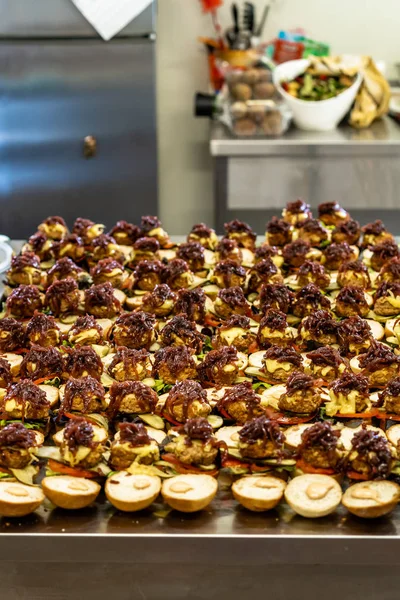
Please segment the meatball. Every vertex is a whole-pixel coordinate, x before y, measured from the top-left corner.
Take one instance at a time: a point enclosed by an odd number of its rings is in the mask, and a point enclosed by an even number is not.
[[[128,275],[125,271],[123,266],[119,262],[112,258],[107,258],[99,261],[91,270],[91,276],[94,284],[100,284],[110,282],[113,287],[118,288],[122,288],[127,281]]]
[[[107,405],[105,401],[105,392],[103,387],[98,380],[90,376],[79,378],[69,379],[66,384],[60,409],[60,413],[69,413],[75,411],[87,414],[100,412],[106,409]]]
[[[26,428],[22,423],[10,423],[0,430],[0,466],[9,469],[23,469],[29,465],[32,460],[32,453],[39,444],[41,439],[40,433],[38,436],[34,431]]]
[[[319,247],[320,245],[328,240],[328,234],[327,230],[323,227],[317,219],[308,219],[299,225],[298,234],[298,238],[304,240],[309,243],[313,247]]]
[[[83,239],[84,243],[88,244],[95,238],[102,234],[104,230],[105,226],[101,224],[97,224],[90,220],[80,217],[75,220],[73,227],[72,232]]]
[[[340,291],[336,298],[335,311],[338,316],[343,317],[359,316],[366,317],[368,314],[370,309],[367,302],[363,289],[361,287],[353,286],[345,286]]]
[[[142,414],[153,413],[156,407],[158,399],[157,393],[151,388],[140,381],[126,381],[122,382],[117,382],[113,383],[110,389],[110,403],[107,410],[109,418],[113,419],[119,414]]]
[[[192,352],[185,346],[170,347],[163,348],[155,353],[153,369],[153,377],[162,379],[165,384],[174,384],[178,381],[189,379],[194,379],[196,376],[196,365],[192,357]]]
[[[273,308],[281,311],[287,314],[291,311],[292,304],[294,299],[294,295],[284,284],[266,284],[261,287],[259,299],[262,312],[264,312],[269,308]]]
[[[150,376],[152,367],[150,355],[145,349],[139,350],[131,349],[124,347],[119,347],[107,369],[110,376],[119,381],[127,381],[131,380],[136,381],[142,380]]]
[[[233,239],[237,241],[239,246],[248,249],[253,250],[255,246],[256,235],[248,224],[243,222],[236,219],[227,223],[226,222],[224,226],[225,232],[225,236],[230,239]]]
[[[388,316],[394,316],[399,314],[400,310],[400,282],[384,282],[379,287],[374,296],[374,310],[377,315]]]
[[[249,273],[248,288],[248,292],[259,292],[262,285],[269,283],[276,284],[283,284],[283,277],[280,271],[271,259],[267,258],[256,263]]]
[[[134,313],[125,313],[119,316],[111,329],[109,336],[111,341],[118,346],[124,346],[129,348],[138,349],[144,348],[149,349],[156,339],[155,324],[155,320],[153,316],[147,313],[139,311]]]
[[[238,287],[244,286],[246,278],[246,270],[234,260],[229,259],[220,262],[216,265],[210,277],[210,281],[221,288]]]
[[[321,289],[325,289],[329,286],[330,282],[330,276],[325,272],[325,268],[320,263],[312,261],[305,261],[299,268],[297,274],[297,283],[303,287],[311,283]]]
[[[199,323],[203,323],[205,318],[205,312],[206,296],[204,290],[201,288],[196,288],[192,290],[183,289],[178,291],[178,296],[174,312],[177,314],[181,314],[190,320]]]
[[[81,297],[77,282],[73,278],[68,278],[60,281],[55,281],[46,291],[45,300],[45,304],[48,309],[50,309],[53,315],[58,317],[67,314],[75,314],[78,310]]]
[[[240,363],[236,348],[229,346],[224,346],[224,347],[208,352],[198,368],[198,375],[201,382],[210,382],[217,385],[231,385],[235,380],[239,373]]]
[[[325,296],[312,282],[302,288],[296,293],[292,309],[295,316],[303,318],[304,317],[312,314],[318,310],[330,310],[330,302],[327,296]]]
[[[53,241],[47,237],[43,232],[38,231],[29,238],[28,243],[26,247],[27,250],[32,252],[38,256],[41,260],[45,261],[50,259],[53,243]]]
[[[243,290],[239,287],[232,287],[220,290],[214,304],[214,308],[217,315],[222,318],[226,319],[235,314],[243,315],[247,315],[251,314],[250,307],[244,295]]]
[[[102,234],[92,239],[91,246],[90,263],[93,264],[99,261],[107,258],[111,258],[122,264],[124,263],[125,259],[124,253],[122,251],[116,241],[113,237],[107,234]]]
[[[42,420],[49,418],[50,403],[47,399],[45,392],[28,379],[22,379],[17,383],[11,384],[8,389],[6,396],[0,399],[0,413],[3,419],[15,419]]]
[[[347,458],[347,470],[351,478],[351,471],[362,474],[370,479],[383,479],[389,476],[394,462],[387,439],[374,430],[369,430],[363,428],[355,434],[351,442],[352,446]]]
[[[360,259],[355,261],[345,262],[339,268],[337,279],[337,282],[340,287],[351,286],[356,286],[367,289],[371,286],[371,283],[367,267]]]
[[[278,405],[280,410],[303,414],[308,414],[317,411],[322,403],[322,399],[319,390],[315,386],[315,382],[313,378],[301,372],[297,371],[290,375],[286,383],[286,391],[279,399]]]
[[[114,294],[114,291],[111,283],[107,282],[102,284],[94,285],[85,291],[84,298],[84,308],[87,313],[97,318],[114,318],[121,310],[121,306],[119,301]]]
[[[349,262],[357,259],[357,255],[354,249],[348,245],[345,241],[341,243],[333,243],[328,246],[325,250],[323,255],[321,261],[324,265],[326,269],[333,271],[338,270],[341,265],[345,262]]]
[[[103,335],[101,327],[98,324],[95,318],[89,315],[79,316],[71,328],[68,333],[68,341],[75,346],[88,346],[94,344],[101,344],[103,340]]]
[[[300,239],[286,245],[283,249],[283,255],[285,263],[290,267],[297,268],[301,266],[305,261],[309,259],[311,250],[310,243],[304,240]]]
[[[216,331],[216,335],[213,339],[212,344],[215,349],[225,346],[234,346],[238,351],[245,352],[250,352],[251,346],[255,344],[257,339],[256,334],[251,331],[250,320],[248,317],[240,315],[232,315],[229,319],[222,324]]]
[[[66,358],[65,371],[69,376],[69,377],[78,378],[90,376],[98,380],[100,380],[103,370],[103,366],[100,358],[93,348],[89,346],[84,346],[80,347],[77,347],[69,351]]]
[[[338,448],[338,440],[340,436],[340,431],[333,429],[332,424],[326,421],[321,423],[316,423],[307,428],[301,435],[301,443],[298,450],[300,455],[303,460],[314,468],[327,469],[332,468],[334,469],[338,467],[341,459],[341,454]]]
[[[285,209],[283,209],[282,214],[283,219],[293,225],[297,225],[308,219],[312,218],[310,206],[300,199],[293,202],[288,202]]]
[[[62,458],[64,462],[73,467],[78,467],[88,469],[95,467],[101,460],[105,447],[103,443],[96,440],[95,430],[91,422],[82,417],[70,419],[63,431],[62,441],[59,449]]]
[[[273,217],[266,225],[266,240],[270,246],[284,246],[292,241],[292,228],[289,222],[288,222],[283,219],[278,219],[277,217]]]
[[[178,248],[176,254],[177,258],[182,259],[186,261],[192,271],[199,271],[204,268],[205,260],[204,248],[199,242],[191,241],[186,243],[181,243]]]
[[[145,291],[153,291],[156,286],[162,284],[164,272],[164,266],[160,261],[156,260],[151,261],[149,260],[142,260],[136,265],[134,272],[134,284],[136,288]]]
[[[172,290],[178,290],[181,288],[187,288],[192,286],[194,281],[194,275],[190,270],[188,265],[183,259],[176,258],[169,262],[165,269],[164,276],[166,282]]]
[[[71,234],[64,238],[58,242],[55,242],[52,248],[52,252],[56,260],[68,257],[74,261],[78,262],[84,258],[85,254],[85,249],[84,244],[82,239],[75,234]]]
[[[266,348],[273,344],[285,346],[293,343],[295,338],[293,334],[293,330],[288,327],[286,314],[276,309],[268,309],[267,311],[260,321],[257,337],[258,342],[261,348]]]
[[[141,234],[140,228],[136,225],[127,222],[123,220],[117,222],[111,230],[110,229],[109,235],[115,239],[116,243],[120,245],[131,246],[134,244],[136,240],[140,238]]]
[[[336,414],[348,414],[361,413],[368,407],[369,397],[369,385],[368,378],[362,375],[355,375],[349,372],[345,372],[341,377],[331,382],[329,389],[330,401],[325,406],[327,416],[332,416]]]
[[[263,359],[264,370],[268,378],[271,382],[278,383],[285,382],[292,373],[302,368],[302,357],[295,349],[289,346],[285,347],[274,345],[269,348],[264,354]]]
[[[25,335],[23,327],[19,322],[12,318],[8,317],[0,319],[0,352],[12,352],[23,347],[24,343],[24,339]]]
[[[6,304],[8,311],[14,316],[22,318],[29,318],[34,315],[35,311],[39,311],[42,309],[43,303],[42,295],[37,287],[33,285],[20,285],[18,288],[14,289],[7,299]]]
[[[382,243],[374,245],[371,250],[372,254],[370,262],[371,262],[371,266],[375,271],[379,271],[384,265],[392,259],[400,257],[400,251],[398,245],[394,242],[387,241]]]
[[[35,313],[28,323],[26,329],[26,338],[30,345],[37,345],[45,347],[51,347],[59,345],[61,338],[61,334],[59,328],[56,323],[54,317],[41,313]]]
[[[183,345],[193,349],[196,354],[200,353],[203,345],[204,337],[197,329],[194,321],[190,321],[183,315],[175,315],[162,329],[160,335],[160,340],[163,346],[172,346]]]
[[[348,212],[341,207],[338,203],[334,202],[328,202],[318,205],[318,211],[319,219],[326,225],[332,226],[333,224],[336,228],[340,224],[349,220],[350,216]]]
[[[215,253],[215,257],[217,262],[227,260],[232,260],[241,265],[243,258],[243,254],[239,246],[238,242],[234,239],[222,238],[219,242],[216,247]]]
[[[63,218],[58,216],[52,216],[47,218],[38,226],[38,230],[44,234],[49,238],[53,240],[60,240],[68,235],[68,229],[65,222]]]
[[[175,293],[171,290],[167,284],[156,285],[152,292],[148,292],[143,296],[142,305],[142,310],[158,317],[165,317],[172,313],[176,305],[177,297]]]
[[[42,276],[39,256],[38,258],[33,252],[25,252],[25,253],[12,257],[11,267],[7,273],[7,282],[11,285],[41,285]]]
[[[165,451],[174,454],[177,459],[181,462],[188,465],[196,465],[209,466],[213,464],[217,457],[218,453],[218,447],[217,442],[213,435],[212,426],[203,418],[190,419],[180,428],[178,436],[165,446]]]
[[[339,223],[332,232],[332,241],[335,243],[340,243],[345,242],[351,245],[355,245],[358,243],[361,233],[361,228],[359,223],[353,219],[349,219],[349,220]]]
[[[206,418],[211,411],[211,407],[207,401],[207,394],[198,382],[191,380],[184,380],[175,384],[169,393],[164,406],[164,415],[171,418],[178,423],[183,423],[192,418],[201,417]]]
[[[372,342],[372,333],[369,325],[367,321],[359,316],[355,316],[341,321],[338,325],[338,338],[342,351],[343,355],[357,355],[367,350],[370,346]]]
[[[302,320],[299,330],[301,338],[306,346],[326,346],[337,343],[337,324],[330,314],[330,313],[324,310],[317,310]]]
[[[160,456],[158,446],[155,440],[151,439],[145,427],[142,423],[134,423],[124,422],[119,424],[119,429],[111,445],[110,463],[113,469],[118,470],[126,469],[133,463],[150,465],[159,460]]]
[[[363,370],[363,374],[369,377],[370,387],[381,387],[395,377],[399,376],[400,362],[400,357],[396,356],[390,348],[384,344],[380,343],[374,341],[365,354],[360,355],[358,360],[360,368]]]
[[[375,245],[380,244],[387,241],[392,242],[394,241],[393,235],[387,231],[382,221],[377,219],[375,222],[367,224],[362,228],[363,236],[363,240],[362,245],[364,248],[371,247]]]
[[[138,263],[143,260],[159,260],[159,255],[160,245],[156,238],[150,237],[141,237],[134,242],[132,256],[132,261],[134,265]]]
[[[188,243],[193,241],[200,243],[203,247],[210,250],[214,250],[218,242],[218,238],[214,230],[208,227],[204,223],[200,223],[193,226],[187,238]]]
[[[379,395],[378,405],[383,408],[384,412],[393,414],[400,415],[400,377],[397,376],[387,383],[384,389]]]
[[[239,432],[239,448],[240,452],[243,457],[253,459],[280,458],[283,453],[283,448],[285,437],[277,424],[269,419],[265,416],[261,416],[247,422]]]
[[[142,216],[141,221],[141,228],[142,234],[157,240],[161,246],[169,245],[170,241],[168,234],[164,230],[160,221],[156,216]]]
[[[306,368],[306,373],[317,379],[321,379],[328,382],[338,378],[346,369],[346,363],[337,350],[329,346],[324,346],[311,351],[306,355],[309,362]]]
[[[47,273],[47,287],[59,280],[69,279],[71,278],[79,281],[83,273],[83,269],[77,266],[71,258],[67,257],[57,260],[55,263],[49,270]]]
[[[400,282],[400,258],[394,257],[384,264],[379,273],[377,280],[378,284],[385,282]]]
[[[64,365],[63,357],[58,349],[51,347],[44,347],[37,345],[33,345],[25,355],[21,365],[21,376],[35,380],[41,379],[46,377],[49,379],[62,376]]]
[[[11,372],[11,368],[9,363],[6,359],[0,358],[0,388],[7,388],[9,384],[13,382],[13,376]]]

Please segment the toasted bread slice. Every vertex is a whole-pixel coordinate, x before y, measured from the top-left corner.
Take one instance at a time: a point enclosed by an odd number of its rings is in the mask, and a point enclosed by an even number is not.
[[[361,431],[363,427],[363,425],[358,425],[360,426],[354,428],[345,426],[340,431],[339,445],[343,447],[345,451],[350,451],[352,447],[351,443],[353,438],[355,434]],[[385,433],[382,429],[373,426],[369,424],[364,424],[364,426],[367,430],[375,431],[375,432],[384,437],[386,437]]]
[[[285,498],[290,507],[297,513],[302,516],[309,518],[317,518],[325,516],[335,511],[341,500],[342,496],[342,491],[338,482],[331,477],[326,475],[314,474],[305,474],[291,480],[285,491]]]
[[[216,479],[207,474],[184,474],[168,479],[162,483],[162,495],[166,503],[174,509],[183,512],[195,512],[206,508],[216,495],[218,487]]]
[[[72,510],[80,509],[88,506],[94,502],[98,495],[101,489],[100,485],[94,481],[78,477],[63,475],[57,476],[45,477],[42,481],[42,488],[47,498],[55,505],[62,508]]]
[[[4,482],[0,482],[0,515],[8,517],[21,517],[30,514],[40,506],[44,499],[43,491],[39,488],[30,486],[17,482]]]
[[[126,471],[121,471],[110,476],[106,481],[105,490],[106,495],[111,504],[121,511],[128,512],[140,511],[151,505],[160,493],[161,485],[161,481],[157,476],[131,474]]]
[[[238,446],[239,436],[239,432],[242,427],[240,426],[226,426],[222,427],[215,432],[215,436],[218,441],[222,441],[226,443],[228,447],[232,448],[236,448]]]
[[[286,484],[282,479],[266,476],[255,476],[253,477],[243,477],[234,482],[232,486],[232,493],[236,500],[249,510],[259,512],[269,510],[273,508],[279,503],[283,496]]]
[[[381,481],[368,481],[356,483],[348,488],[343,496],[342,501],[343,505],[353,514],[359,517],[366,518],[376,518],[387,514],[395,508],[400,499],[400,488],[395,482],[383,480]]]

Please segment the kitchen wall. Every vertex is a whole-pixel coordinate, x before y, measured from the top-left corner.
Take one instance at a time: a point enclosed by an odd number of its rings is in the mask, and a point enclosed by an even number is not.
[[[199,0],[158,0],[158,51],[157,62],[160,209],[161,217],[167,229],[176,234],[185,233],[193,223],[201,221],[213,223],[213,190],[212,163],[208,150],[209,121],[193,118],[193,97],[196,90],[207,91],[208,78],[206,55],[197,40],[198,35],[212,35],[210,16],[202,14]],[[387,61],[389,75],[395,74],[394,63],[400,60],[400,50],[398,44],[398,24],[400,20],[400,0],[274,0],[264,38],[271,40],[279,29],[302,26],[311,37],[329,42],[333,52],[356,53],[371,53],[376,59]],[[230,2],[225,0],[225,5],[220,11],[221,23],[230,25]],[[264,0],[253,0],[260,14],[264,5]]]

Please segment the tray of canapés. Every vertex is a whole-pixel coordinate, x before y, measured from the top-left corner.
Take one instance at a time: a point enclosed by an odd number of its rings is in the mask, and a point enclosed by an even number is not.
[[[306,517],[320,517],[334,511],[340,503],[356,515],[373,518],[391,511],[399,501],[400,451],[400,291],[400,252],[393,236],[380,220],[362,227],[337,203],[320,204],[316,218],[307,204],[300,200],[291,203],[266,225],[265,240],[260,244],[249,225],[236,220],[226,224],[222,238],[203,223],[194,226],[183,243],[174,244],[156,217],[143,217],[139,226],[121,220],[106,234],[104,226],[79,217],[70,232],[62,217],[44,219],[13,261],[6,275],[0,329],[0,515],[21,517],[37,509],[42,502],[73,510],[92,504],[103,487],[109,503],[122,511],[138,511],[151,505],[160,495],[171,508],[188,513],[206,508],[217,494],[219,473],[228,473],[234,498],[249,510],[265,511],[285,500],[294,511]]]

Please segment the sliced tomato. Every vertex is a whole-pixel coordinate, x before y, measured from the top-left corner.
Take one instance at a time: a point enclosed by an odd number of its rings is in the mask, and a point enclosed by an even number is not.
[[[11,476],[11,472],[8,469],[1,467],[0,468],[0,472],[3,473],[10,474]]]
[[[15,350],[11,353],[19,355],[24,353],[28,353],[29,351],[29,350],[25,348],[22,348]]]
[[[210,313],[207,313],[205,317],[204,323],[207,325],[215,327],[219,327],[221,325],[222,321],[222,320],[215,316]]]
[[[400,421],[400,415],[385,413],[378,412],[377,417],[382,420],[385,421],[387,420]]]
[[[275,420],[278,424],[285,425],[293,425],[310,422],[314,417],[315,419],[316,413],[300,416],[290,416],[283,413],[275,412],[267,408],[266,410],[266,414],[270,419]]]
[[[259,465],[255,463],[252,463],[250,466],[250,471],[253,473],[259,473],[269,471],[273,469],[273,466],[271,465]]]
[[[259,346],[257,342],[258,341],[254,341],[249,345],[248,349],[248,353],[251,354],[259,350]]]
[[[337,418],[372,418],[378,416],[378,409],[374,409],[368,412],[354,413],[347,413],[343,414],[341,413],[337,413],[332,417]]]
[[[228,456],[228,457],[222,459],[222,466],[225,468],[238,468],[236,467],[243,468],[250,468],[250,464],[234,458]]]
[[[95,472],[75,467],[69,466],[49,458],[48,463],[49,468],[54,472],[66,475],[91,479],[99,477],[99,474],[95,473]]]
[[[298,459],[296,463],[297,467],[303,471],[304,473],[313,474],[335,475],[335,470],[332,468],[318,468],[314,467],[302,459]]]
[[[196,467],[192,465],[185,464],[180,461],[172,454],[164,454],[161,459],[173,465],[176,470],[177,471],[182,474],[186,474],[190,473],[197,474],[208,474],[214,476],[219,473],[219,469],[210,470],[206,470],[199,468],[201,467]]]
[[[56,377],[59,377],[59,375],[55,374],[51,374],[44,377],[39,378],[33,381],[34,384],[39,385],[43,383]]]
[[[346,474],[348,478],[361,481],[365,481],[369,480],[369,475],[356,472],[356,471],[351,470],[346,472]]]
[[[183,424],[177,421],[172,417],[166,413],[161,413],[161,416],[169,422],[174,425],[179,426],[183,425]]]

